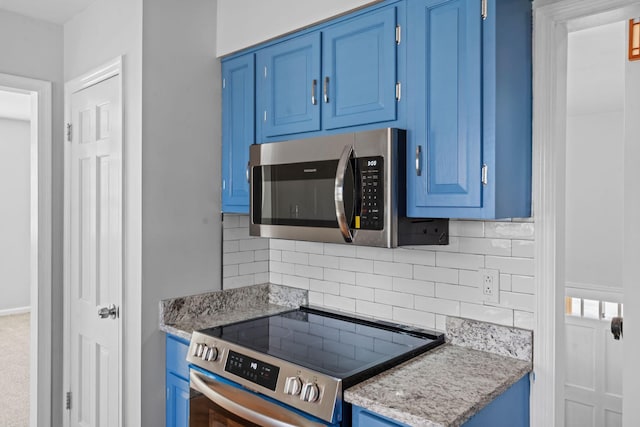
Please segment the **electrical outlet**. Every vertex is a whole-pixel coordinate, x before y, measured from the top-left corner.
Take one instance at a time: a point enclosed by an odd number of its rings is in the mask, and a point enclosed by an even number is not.
[[[499,303],[499,295],[500,291],[499,280],[499,271],[492,269],[479,269],[480,279],[480,287],[483,299],[486,302]]]

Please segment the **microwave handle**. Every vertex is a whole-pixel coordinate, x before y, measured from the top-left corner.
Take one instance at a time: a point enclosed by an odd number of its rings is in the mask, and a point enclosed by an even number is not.
[[[344,184],[345,176],[348,165],[353,149],[351,146],[346,146],[343,151],[338,163],[335,181],[334,196],[335,206],[337,221],[345,242],[350,243],[353,239],[346,217],[344,201]]]
[[[191,369],[190,374],[190,387],[206,396],[209,400],[231,413],[247,421],[266,427],[321,427],[325,425],[313,421],[257,396],[243,389],[228,385],[205,376]]]

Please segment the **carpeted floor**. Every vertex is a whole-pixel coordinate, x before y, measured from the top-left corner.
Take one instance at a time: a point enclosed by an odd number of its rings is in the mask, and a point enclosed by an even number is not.
[[[28,427],[29,423],[29,367],[30,313],[0,317],[0,427]]]

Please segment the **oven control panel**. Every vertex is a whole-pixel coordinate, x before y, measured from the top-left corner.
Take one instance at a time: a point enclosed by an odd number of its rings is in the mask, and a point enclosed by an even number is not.
[[[384,170],[384,158],[380,156],[376,157],[370,157],[356,158],[359,181],[360,203],[356,208],[355,225],[355,229],[374,230],[382,230],[384,227],[384,178],[383,174]]]
[[[258,352],[196,331],[192,333],[192,338],[187,358],[189,363],[226,379],[237,383],[253,391],[263,394],[295,408],[330,422],[336,422],[335,417],[341,418],[341,413],[335,413],[342,407],[336,403],[342,398],[342,381],[269,355]]]

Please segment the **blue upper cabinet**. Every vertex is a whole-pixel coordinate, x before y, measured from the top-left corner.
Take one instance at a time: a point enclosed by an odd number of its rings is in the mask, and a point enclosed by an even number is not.
[[[257,70],[258,74],[257,83],[258,90],[257,103],[257,120],[261,123],[260,127],[262,136],[267,138],[276,136],[320,130],[320,105],[319,101],[320,79],[320,52],[321,40],[319,31],[291,39],[260,50],[257,54]]]
[[[377,7],[371,11],[340,19],[335,23],[328,24],[317,30],[309,30],[300,35],[258,50],[256,54],[257,85],[256,114],[258,137],[256,142],[267,142],[296,137],[309,132],[329,132],[342,128],[369,125],[382,122],[393,123],[398,117],[398,101],[396,97],[397,72],[398,68],[396,34],[399,10],[405,10],[399,3],[382,8]]]
[[[483,20],[482,2],[478,0],[413,0],[408,3],[408,33],[407,86],[411,89],[407,121],[408,134],[407,211],[410,217],[486,218],[529,217],[531,208],[531,4],[529,0],[487,0],[486,16]]]
[[[249,157],[249,147],[255,140],[254,104],[255,100],[254,54],[247,54],[222,62],[223,87],[222,97],[222,211],[230,213],[249,213],[249,184],[247,176]]]
[[[322,121],[324,129],[335,129],[363,124],[395,120],[396,116],[396,7],[390,7],[334,25],[323,31],[323,96]]]

